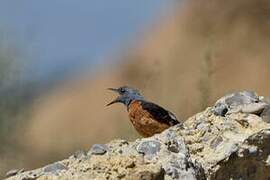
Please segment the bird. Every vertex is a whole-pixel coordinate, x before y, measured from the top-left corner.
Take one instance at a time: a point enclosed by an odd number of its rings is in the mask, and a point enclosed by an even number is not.
[[[108,90],[115,92],[119,94],[119,96],[111,102],[106,105],[109,106],[116,103],[120,103],[124,104],[127,108],[128,115],[130,120],[134,127],[141,136],[146,137],[150,137],[161,132],[170,127],[176,125],[180,123],[177,118],[173,113],[154,103],[146,100],[137,89],[127,86],[123,86],[118,88],[108,88]]]

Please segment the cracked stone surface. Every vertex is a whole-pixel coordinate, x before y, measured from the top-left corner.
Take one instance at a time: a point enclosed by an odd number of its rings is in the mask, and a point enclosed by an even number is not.
[[[163,179],[167,180],[176,179],[185,179],[189,180],[196,179],[270,179],[270,123],[264,119],[269,118],[269,109],[270,103],[268,99],[249,91],[244,91],[227,95],[218,100],[214,106],[208,108],[204,111],[193,116],[186,120],[183,127],[175,126],[161,133],[149,138],[138,139],[133,142],[129,142],[125,140],[113,140],[107,144],[103,145],[93,145],[89,152],[79,151],[67,159],[32,171],[9,173],[9,180],[28,179],[48,180],[59,179],[139,179]]]

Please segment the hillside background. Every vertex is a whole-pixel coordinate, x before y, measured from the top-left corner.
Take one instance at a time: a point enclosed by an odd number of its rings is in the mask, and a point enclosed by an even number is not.
[[[1,141],[2,145],[0,153],[1,162],[0,169],[3,173],[6,169],[23,167],[28,169],[35,168],[53,161],[62,159],[79,149],[88,149],[93,143],[104,143],[115,138],[122,138],[131,140],[139,137],[132,127],[127,117],[126,110],[122,105],[116,105],[108,108],[104,105],[114,98],[114,94],[108,92],[106,88],[127,85],[139,88],[148,99],[162,105],[175,113],[179,119],[185,119],[211,105],[219,97],[226,93],[238,90],[253,90],[265,96],[270,96],[270,50],[270,2],[266,0],[187,0],[185,1],[174,1],[173,9],[171,6],[160,14],[155,14],[152,19],[143,24],[143,30],[131,39],[126,40],[127,44],[115,53],[108,53],[102,62],[89,65],[89,69],[79,66],[72,72],[73,64],[69,65],[72,69],[60,68],[69,61],[62,60],[58,65],[59,69],[48,78],[42,74],[37,76],[42,78],[25,82],[24,78],[29,77],[20,74],[21,68],[26,66],[15,60],[24,57],[24,51],[13,48],[2,48],[4,52],[1,57],[1,73],[0,78],[2,90],[1,107]],[[14,60],[15,65],[11,65]]]

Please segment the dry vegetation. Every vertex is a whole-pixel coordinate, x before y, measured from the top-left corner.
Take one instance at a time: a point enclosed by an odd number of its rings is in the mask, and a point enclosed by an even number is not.
[[[93,143],[108,141],[116,137],[133,138],[137,136],[127,119],[124,107],[118,105],[107,109],[104,105],[114,97],[104,89],[125,84],[137,87],[143,91],[145,96],[175,112],[181,119],[185,119],[192,114],[201,110],[225,93],[237,90],[247,89],[254,90],[261,94],[270,96],[270,86],[269,82],[270,72],[270,0],[191,0],[183,2],[178,11],[150,30],[142,39],[135,50],[123,58],[124,62],[120,68],[103,73],[95,79],[72,82],[43,97],[35,103],[31,120],[25,126],[24,130],[19,132],[20,136],[19,140],[24,146],[28,162],[25,166],[38,166],[55,158],[59,159],[76,149],[87,148]]]

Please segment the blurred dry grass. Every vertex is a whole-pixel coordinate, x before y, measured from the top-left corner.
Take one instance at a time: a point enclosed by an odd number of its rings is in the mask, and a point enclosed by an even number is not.
[[[116,87],[120,85],[131,85],[141,89],[147,98],[160,104],[176,113],[182,120],[212,104],[218,97],[235,90],[249,89],[270,97],[270,86],[269,82],[270,72],[270,0],[191,0],[182,2],[176,12],[158,25],[150,29],[138,44],[134,50],[123,56],[122,64],[105,73],[101,72],[97,78],[68,83],[36,101],[30,121],[19,128],[19,140],[25,149],[25,156],[29,167],[37,166],[54,159],[60,159],[76,149],[89,148],[91,144],[105,142],[117,137],[134,139],[137,135],[128,120],[124,107],[116,106],[109,108],[103,106],[112,99],[113,95],[105,90],[108,87]]]

